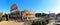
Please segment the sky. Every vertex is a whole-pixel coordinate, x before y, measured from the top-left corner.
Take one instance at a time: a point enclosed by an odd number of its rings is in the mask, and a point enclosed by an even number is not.
[[[48,12],[52,13],[56,13],[56,14],[60,13],[60,0],[0,0],[0,12],[10,13],[10,9],[12,5],[16,3],[18,7],[18,8],[20,11],[27,10],[31,10],[35,12],[36,13],[50,13]]]

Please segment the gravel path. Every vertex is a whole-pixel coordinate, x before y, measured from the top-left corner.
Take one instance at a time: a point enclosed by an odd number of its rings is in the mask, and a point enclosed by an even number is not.
[[[49,25],[54,25],[55,22],[50,22],[52,23],[46,24]]]
[[[0,25],[23,25],[24,22],[20,22],[8,21],[2,21],[1,23],[0,21]]]

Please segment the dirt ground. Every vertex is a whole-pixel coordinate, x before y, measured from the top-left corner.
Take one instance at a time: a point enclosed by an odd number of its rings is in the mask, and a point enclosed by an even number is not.
[[[0,25],[23,25],[23,21],[21,24],[21,22],[9,21],[2,21],[1,23],[0,21]]]

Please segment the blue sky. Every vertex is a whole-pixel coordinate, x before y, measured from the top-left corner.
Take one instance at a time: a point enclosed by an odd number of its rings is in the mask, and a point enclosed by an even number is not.
[[[16,3],[20,11],[25,10],[31,10],[36,12],[37,13],[49,13],[50,10],[50,13],[57,13],[55,14],[60,13],[60,0],[0,0],[0,12],[3,12],[10,13],[10,7],[15,3]]]

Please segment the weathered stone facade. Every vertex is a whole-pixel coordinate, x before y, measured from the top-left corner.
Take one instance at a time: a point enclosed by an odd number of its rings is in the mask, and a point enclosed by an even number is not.
[[[26,20],[30,20],[34,18],[35,18],[35,12],[34,12],[30,10],[25,10],[20,12],[18,9],[17,5],[15,4],[14,3],[11,7],[10,14],[10,18],[13,19],[17,20],[17,19],[21,20],[20,19],[23,21]]]
[[[35,12],[34,12],[30,10],[24,10],[22,13],[22,17],[25,21],[25,18],[27,20],[31,20],[29,19],[35,18]]]
[[[10,18],[12,19],[16,19],[16,20],[20,18],[21,18],[21,13],[18,9],[17,5],[15,4],[14,3],[11,7],[10,14]]]

